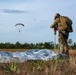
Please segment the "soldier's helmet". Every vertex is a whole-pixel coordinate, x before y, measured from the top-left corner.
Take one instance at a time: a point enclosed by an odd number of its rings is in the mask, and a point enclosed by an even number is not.
[[[60,14],[58,13],[56,13],[54,17],[54,21],[55,19],[60,17]]]

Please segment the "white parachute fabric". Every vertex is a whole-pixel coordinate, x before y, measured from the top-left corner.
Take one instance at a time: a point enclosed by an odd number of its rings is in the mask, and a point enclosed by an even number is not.
[[[22,52],[0,52],[0,63],[14,62],[23,62],[29,60],[43,60],[47,61],[53,59],[57,59],[58,57],[67,58],[68,56],[64,54],[58,54],[51,50],[47,49],[40,49],[42,50],[36,49],[31,49],[33,50],[29,50]]]

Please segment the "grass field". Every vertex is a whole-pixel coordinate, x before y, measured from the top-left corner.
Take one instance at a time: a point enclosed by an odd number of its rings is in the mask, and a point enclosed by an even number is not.
[[[21,52],[26,50],[30,50],[28,49],[0,49],[0,51],[9,52],[17,52],[17,51]]]
[[[5,63],[7,64],[3,63],[0,63],[0,75],[76,75],[76,50],[69,50],[70,55],[70,59],[59,59],[55,60],[43,61],[26,61],[23,63]],[[12,49],[11,50],[9,49],[2,49],[4,50],[1,49],[0,51],[10,51],[14,52],[19,51],[25,51],[25,49],[14,49],[16,50]]]

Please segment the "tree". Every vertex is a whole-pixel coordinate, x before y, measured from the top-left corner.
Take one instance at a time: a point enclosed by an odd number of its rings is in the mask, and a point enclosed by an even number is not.
[[[20,49],[21,47],[21,45],[18,40],[15,44],[15,48]]]
[[[72,41],[73,43],[72,39],[69,39],[68,42],[68,44],[71,50]]]
[[[44,44],[44,48],[50,49],[51,47],[51,45],[49,43],[45,42]]]
[[[69,38],[68,43],[71,47],[72,41],[73,43],[72,39],[70,39]]]

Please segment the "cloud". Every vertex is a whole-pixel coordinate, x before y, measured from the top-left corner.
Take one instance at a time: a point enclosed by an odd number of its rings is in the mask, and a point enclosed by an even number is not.
[[[28,11],[20,10],[15,10],[7,9],[3,9],[1,10],[5,13],[28,13]]]

